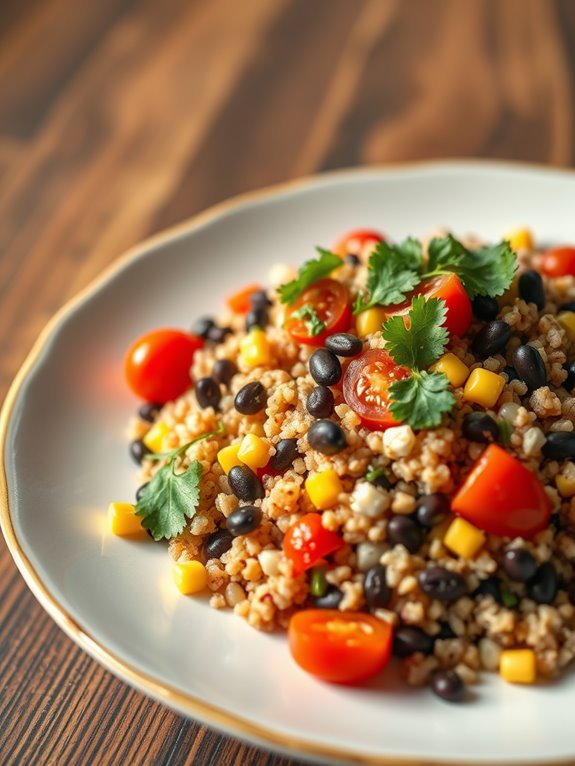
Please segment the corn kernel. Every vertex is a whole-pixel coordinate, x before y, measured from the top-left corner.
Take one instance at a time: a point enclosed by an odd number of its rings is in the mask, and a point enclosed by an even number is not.
[[[500,675],[505,680],[511,683],[533,684],[536,678],[536,658],[533,650],[529,649],[516,649],[512,650],[506,650],[501,653],[499,668]]]
[[[305,480],[305,489],[314,507],[319,510],[324,510],[330,508],[335,504],[342,489],[340,478],[334,469],[330,469],[312,474]]]
[[[502,376],[488,370],[481,368],[476,368],[471,373],[465,385],[464,392],[464,397],[469,401],[474,402],[488,408],[490,408],[494,406],[502,392],[505,384],[505,380]]]
[[[529,229],[524,227],[511,231],[504,237],[509,243],[511,247],[514,251],[532,251],[534,248],[534,239],[532,233]]]
[[[246,366],[251,367],[265,366],[270,364],[271,358],[271,351],[270,344],[265,332],[259,328],[252,328],[248,334],[244,337],[240,343],[240,357]]]
[[[140,518],[135,515],[135,506],[129,503],[111,502],[108,508],[108,522],[110,530],[113,534],[120,536],[132,536],[142,534],[146,531],[141,526]]]
[[[240,443],[238,443],[221,448],[217,454],[217,458],[220,465],[224,472],[228,474],[232,467],[241,465],[242,461],[239,459],[238,454],[240,447]]]
[[[569,340],[575,339],[575,312],[567,311],[560,313],[557,317],[557,321],[560,325],[565,331]]]
[[[186,595],[190,595],[205,590],[207,583],[207,572],[205,567],[200,561],[186,561],[175,564],[172,569],[172,578],[179,591]]]
[[[167,424],[162,421],[157,421],[149,430],[141,441],[154,453],[162,452],[163,448],[164,439],[168,433],[169,429]]]
[[[362,338],[381,330],[383,324],[387,318],[387,313],[385,309],[381,307],[373,307],[358,314],[356,318],[356,328],[358,336]]]
[[[555,479],[556,485],[558,490],[562,497],[567,498],[575,496],[575,477],[569,477],[562,474],[558,474]]]
[[[270,454],[270,448],[268,443],[260,437],[251,433],[249,433],[244,436],[237,454],[239,460],[250,467],[253,470],[263,467],[268,463]]]
[[[445,546],[457,555],[465,559],[471,559],[484,544],[486,537],[484,533],[466,520],[462,518],[457,518],[452,521],[446,533],[443,542]]]
[[[454,353],[447,353],[440,358],[433,367],[434,371],[445,374],[452,386],[457,387],[462,386],[469,376],[469,369]]]

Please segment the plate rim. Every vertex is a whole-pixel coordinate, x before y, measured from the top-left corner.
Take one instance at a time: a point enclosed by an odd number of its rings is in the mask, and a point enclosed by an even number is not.
[[[38,602],[70,639],[106,669],[137,690],[178,712],[229,735],[290,755],[318,760],[327,758],[334,763],[353,763],[373,766],[494,766],[495,761],[482,759],[416,758],[406,756],[374,755],[333,747],[298,736],[289,736],[271,728],[254,722],[160,681],[151,674],[137,668],[103,645],[75,620],[44,583],[25,552],[16,534],[10,509],[5,458],[9,425],[23,385],[36,366],[44,350],[75,311],[130,265],[163,245],[231,213],[264,201],[342,178],[423,171],[471,171],[481,169],[497,172],[516,171],[528,174],[551,175],[575,178],[575,170],[537,163],[483,160],[478,157],[349,167],[313,174],[232,196],[172,226],[153,234],[125,251],[107,266],[83,288],[64,303],[44,326],[10,385],[0,412],[0,525],[9,551],[24,580]],[[574,756],[549,760],[506,760],[508,766],[564,766],[575,763]]]

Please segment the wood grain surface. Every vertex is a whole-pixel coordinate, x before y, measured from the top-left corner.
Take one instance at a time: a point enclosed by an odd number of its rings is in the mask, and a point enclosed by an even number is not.
[[[124,250],[142,238],[233,194],[325,169],[356,165],[461,156],[516,159],[571,167],[575,159],[575,2],[566,0],[203,0],[0,0],[0,392],[2,396],[47,318]],[[64,636],[30,594],[2,542],[0,548],[0,764],[167,764],[296,766],[297,761],[263,752],[184,719],[127,687],[89,658]]]

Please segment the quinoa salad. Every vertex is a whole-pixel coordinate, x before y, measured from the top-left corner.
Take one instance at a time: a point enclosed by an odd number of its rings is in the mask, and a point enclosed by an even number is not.
[[[428,686],[446,701],[461,701],[483,671],[498,672],[505,682],[529,684],[560,675],[575,655],[575,247],[540,247],[528,229],[515,230],[495,244],[442,231],[429,238],[393,242],[377,231],[357,229],[295,268],[277,263],[265,284],[248,284],[226,299],[221,315],[199,318],[191,329],[155,329],[135,341],[126,354],[125,373],[130,388],[143,402],[130,426],[130,453],[140,467],[135,502],[111,502],[107,515],[113,534],[150,537],[167,545],[175,585],[184,595],[207,596],[211,608],[232,610],[257,630],[286,630],[292,657],[304,670],[327,682],[359,683],[380,673],[394,654],[409,685]]]

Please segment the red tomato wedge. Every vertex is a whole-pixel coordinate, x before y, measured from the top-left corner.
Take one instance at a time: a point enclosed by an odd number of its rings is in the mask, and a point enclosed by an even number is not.
[[[368,349],[350,362],[343,377],[343,395],[345,401],[361,419],[363,425],[373,430],[381,430],[398,424],[389,411],[389,386],[394,382],[408,377],[410,373],[408,369],[397,365],[389,355],[382,349]]]
[[[147,401],[163,404],[178,397],[193,386],[190,372],[195,352],[205,345],[200,337],[172,329],[156,329],[140,337],[132,345],[125,356],[125,376],[130,387],[137,396]]]
[[[226,302],[231,311],[238,314],[247,314],[251,307],[251,297],[253,294],[262,290],[261,285],[253,283],[255,284],[250,284],[228,297]]]
[[[313,566],[322,558],[342,548],[345,543],[339,535],[324,528],[321,521],[321,513],[307,513],[287,530],[283,542],[283,549],[286,556],[293,563],[293,574],[297,576]]]
[[[297,342],[320,347],[330,334],[346,331],[351,326],[352,317],[350,295],[345,285],[334,279],[327,278],[319,280],[307,288],[287,310],[284,327]],[[306,305],[310,306],[325,325],[324,329],[316,335],[312,335],[306,321],[310,317],[293,317],[300,309]]]
[[[385,239],[382,233],[376,230],[368,229],[355,229],[348,232],[338,239],[333,248],[333,252],[343,258],[348,254],[360,254],[365,246],[369,243],[375,244]]]
[[[490,534],[511,537],[519,536],[528,539],[548,526],[551,513],[551,503],[540,480],[519,461],[497,445],[490,445],[475,464],[471,472],[465,480],[452,501],[452,510],[482,530]]]
[[[543,274],[553,277],[568,276],[575,276],[575,247],[565,246],[551,249],[542,254],[538,260],[538,264],[539,268]]]
[[[288,640],[291,653],[298,665],[307,672],[325,681],[344,684],[360,683],[378,674],[387,665],[391,652],[393,631],[389,624],[371,615],[362,613],[342,612],[338,610],[311,609],[295,613],[290,621],[288,629]]]

